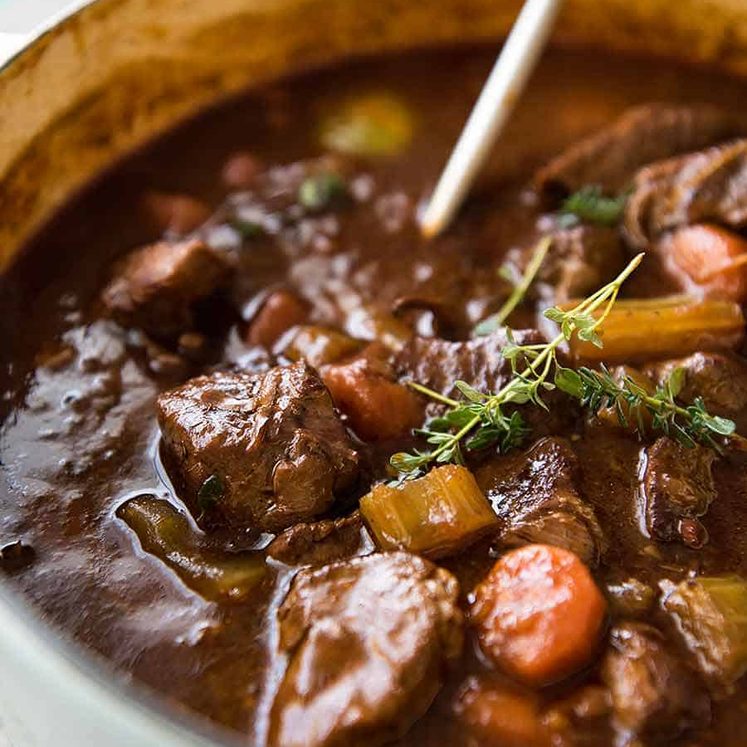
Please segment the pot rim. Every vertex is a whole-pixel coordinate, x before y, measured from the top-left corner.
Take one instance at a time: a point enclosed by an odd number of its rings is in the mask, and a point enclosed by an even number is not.
[[[0,32],[0,71],[15,60],[18,56],[61,23],[82,10],[83,8],[98,1],[96,0],[70,0],[65,6],[49,15],[41,22],[35,26],[28,33],[6,33]]]

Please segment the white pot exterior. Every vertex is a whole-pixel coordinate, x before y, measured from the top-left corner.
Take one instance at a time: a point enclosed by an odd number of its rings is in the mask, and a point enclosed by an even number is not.
[[[155,697],[144,692],[133,693],[112,673],[85,657],[73,647],[42,626],[7,591],[0,588],[0,742],[4,739],[12,747],[210,747],[230,744],[226,739],[198,736],[198,729],[206,730],[200,724],[189,730],[152,708]]]

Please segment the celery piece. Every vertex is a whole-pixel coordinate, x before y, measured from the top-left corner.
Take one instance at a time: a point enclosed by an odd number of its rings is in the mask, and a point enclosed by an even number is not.
[[[244,598],[264,579],[266,568],[263,554],[254,552],[230,553],[199,545],[197,534],[186,517],[167,501],[151,496],[141,496],[129,500],[117,509],[117,515],[137,536],[144,551],[156,557],[175,572],[187,586],[209,599],[226,599],[239,600]]]
[[[670,356],[684,356],[702,350],[725,350],[737,348],[744,336],[745,320],[740,306],[733,302],[717,300],[700,300],[679,296],[652,299],[637,299],[618,301],[607,316],[599,331],[603,348],[574,336],[570,343],[570,349],[574,359],[588,361],[618,361],[645,360]]]
[[[386,550],[401,549],[432,558],[438,558],[459,552],[478,539],[496,529],[500,522],[470,471],[462,466],[446,465],[435,469],[422,477],[393,485],[377,484],[360,502],[360,511],[380,548]]]

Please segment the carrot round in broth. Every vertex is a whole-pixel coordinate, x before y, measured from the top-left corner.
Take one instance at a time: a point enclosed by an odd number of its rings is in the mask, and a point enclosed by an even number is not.
[[[697,224],[678,229],[671,237],[669,245],[670,261],[690,278],[692,282],[700,288],[707,297],[744,303],[747,299],[747,240],[732,231],[710,224]]]
[[[528,545],[508,553],[498,560],[486,577],[476,588],[470,611],[470,619],[476,630],[480,645],[485,655],[508,674],[532,686],[542,686],[562,679],[580,670],[590,662],[598,645],[606,615],[606,602],[587,568],[576,555],[564,549],[547,545]]]

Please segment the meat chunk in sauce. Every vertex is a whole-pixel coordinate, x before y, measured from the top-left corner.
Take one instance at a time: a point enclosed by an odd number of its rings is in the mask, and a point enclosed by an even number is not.
[[[193,326],[193,307],[196,302],[212,294],[227,277],[228,268],[224,260],[198,238],[179,242],[162,242],[143,247],[129,256],[113,279],[101,294],[102,302],[112,317],[125,326],[139,327],[156,337],[167,338],[175,336]]]
[[[615,724],[623,736],[643,738],[658,743],[675,739],[691,728],[706,726],[710,720],[710,701],[703,685],[666,645],[662,634],[652,626],[636,623],[624,623],[613,628],[610,634],[610,648],[602,663],[602,676],[611,693]]]
[[[301,362],[287,367],[275,367],[265,374],[255,376],[243,373],[218,373],[193,379],[158,397],[157,412],[167,458],[188,503],[196,514],[205,513],[207,522],[223,523],[237,530],[254,528],[271,531],[281,530],[299,521],[313,519],[331,508],[336,498],[353,484],[358,474],[358,455],[334,408],[329,394],[315,370]],[[210,500],[207,507],[202,499],[207,489]]]
[[[649,163],[716,144],[744,132],[744,127],[729,113],[709,105],[685,106],[662,104],[651,104],[630,109],[608,127],[575,144],[550,162],[535,175],[535,184],[544,192],[554,194],[569,194],[591,184],[599,185],[607,191],[615,192],[625,188],[636,170]]]
[[[400,376],[412,380],[448,396],[459,394],[453,382],[461,380],[482,391],[496,391],[506,382],[511,372],[510,362],[502,356],[501,350],[509,343],[505,330],[499,330],[493,334],[467,341],[453,342],[438,338],[414,337],[398,354],[395,361],[395,367]],[[536,330],[522,330],[512,333],[518,345],[542,343],[542,336]]]
[[[635,177],[634,190],[627,203],[625,215],[625,231],[630,243],[642,249],[662,234],[680,226],[702,222],[713,222],[736,228],[744,226],[747,221],[747,139],[742,139],[685,156],[655,163],[641,170]]]
[[[717,497],[712,471],[715,454],[712,449],[700,446],[689,448],[667,437],[659,439],[645,451],[645,464],[641,492],[644,505],[646,525],[651,536],[662,541],[689,540],[693,527],[698,525],[697,519],[706,513],[710,504]]]
[[[291,527],[278,536],[268,547],[266,552],[271,557],[285,564],[293,566],[307,565],[320,566],[364,554],[373,548],[373,543],[364,527],[360,514],[356,511],[349,516],[336,519],[328,519],[311,523],[302,522]]]
[[[486,492],[497,514],[504,520],[505,527],[499,539],[503,547],[514,547],[526,544],[547,544],[565,548],[576,554],[585,564],[593,566],[598,563],[605,546],[605,540],[593,509],[579,494],[576,487],[578,463],[569,443],[562,438],[546,438],[539,441],[525,454],[496,460],[497,464],[484,466],[477,474],[478,483]]]
[[[462,616],[457,605],[458,584],[451,574],[418,557],[403,553],[377,554],[313,570],[300,571],[278,613],[280,652],[288,657],[288,665],[280,683],[272,709],[269,741],[270,747],[369,747],[386,743],[402,735],[425,712],[440,689],[450,665],[460,653],[463,639]]]
[[[683,402],[691,402],[700,397],[711,414],[732,418],[747,407],[747,364],[743,358],[716,353],[698,352],[685,358],[666,361],[651,365],[646,369],[646,373],[661,384],[668,379],[674,369],[681,368],[685,371],[684,384],[679,396]]]
[[[505,329],[500,329],[492,334],[466,341],[450,341],[439,338],[413,337],[397,355],[394,362],[396,372],[405,380],[412,380],[449,397],[462,398],[455,385],[455,381],[463,381],[482,392],[496,392],[509,380],[512,373],[511,362],[503,357],[502,351],[509,341]],[[560,392],[556,390],[543,393],[543,397],[549,409],[523,408],[522,413],[531,432],[538,436],[555,433],[568,426],[575,411],[572,401]],[[529,345],[542,343],[544,339],[540,331],[528,329],[512,332],[517,345]],[[426,413],[432,415],[438,413],[440,406],[431,402]]]
[[[615,277],[625,266],[625,250],[617,232],[613,229],[602,226],[588,225],[579,225],[554,232],[550,250],[538,273],[538,279],[547,285],[552,291],[552,304],[563,303],[569,300],[583,298]]]

